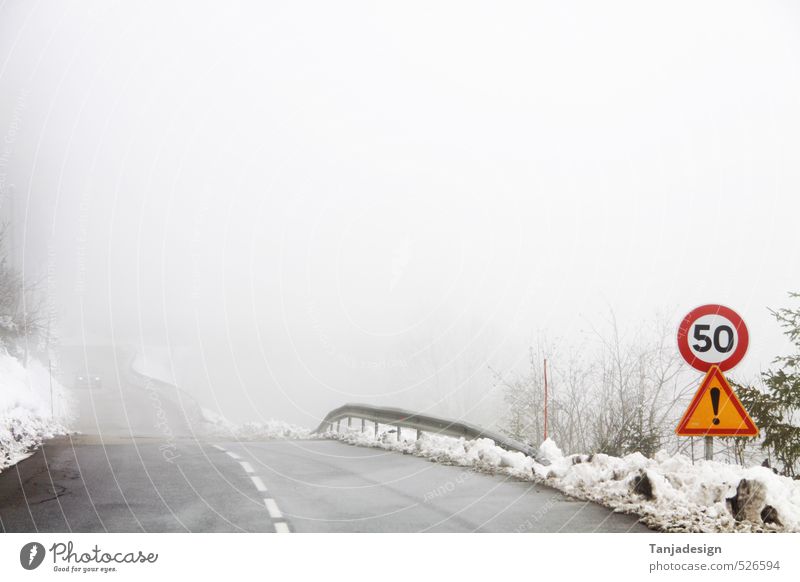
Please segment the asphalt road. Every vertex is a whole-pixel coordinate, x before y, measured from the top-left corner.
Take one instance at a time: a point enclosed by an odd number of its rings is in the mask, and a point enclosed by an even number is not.
[[[89,436],[51,440],[31,457],[0,474],[0,531],[17,532],[187,532],[423,532],[650,532],[632,516],[617,514],[595,504],[572,499],[546,487],[434,463],[416,457],[328,441],[201,443],[185,440],[128,439],[100,440]]]
[[[125,437],[178,438],[191,437],[194,433],[191,427],[199,422],[197,404],[191,397],[175,386],[140,374],[133,367],[134,353],[129,350],[104,346],[82,347],[65,350],[63,358],[65,369],[60,379],[71,390],[75,419],[70,422],[70,426],[80,432],[88,434],[116,435]],[[99,377],[99,381],[90,388],[75,379],[79,376]]]

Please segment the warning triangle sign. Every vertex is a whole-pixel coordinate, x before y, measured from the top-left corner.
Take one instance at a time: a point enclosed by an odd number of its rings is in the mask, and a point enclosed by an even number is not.
[[[724,376],[718,366],[712,366],[683,416],[676,430],[677,434],[681,436],[757,436],[758,430]]]

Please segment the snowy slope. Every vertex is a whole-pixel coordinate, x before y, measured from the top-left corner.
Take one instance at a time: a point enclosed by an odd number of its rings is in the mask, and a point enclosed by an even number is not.
[[[31,360],[27,369],[15,358],[0,349],[0,471],[27,457],[43,440],[68,431],[62,423],[64,417],[68,415],[68,405],[64,388],[54,381],[53,391],[57,400],[60,419],[54,419],[51,415],[50,390],[50,378],[48,370],[38,362]]]
[[[131,364],[132,369],[140,375],[154,379],[167,384],[173,385],[177,384],[174,372],[174,368],[172,356],[172,352],[169,348],[154,346],[141,346],[135,355]]]
[[[398,442],[395,434],[383,432],[377,438],[370,432],[344,431],[340,433],[330,432],[325,435],[351,444],[393,450],[428,458],[433,461],[470,467],[478,470],[509,475],[514,478],[539,482],[554,487],[573,497],[594,501],[620,512],[638,514],[643,522],[654,529],[681,532],[782,531],[800,532],[800,482],[774,474],[770,469],[758,466],[746,468],[717,462],[697,461],[694,465],[688,457],[660,452],[651,460],[638,453],[621,458],[602,454],[564,456],[552,440],[545,441],[540,448],[536,460],[518,452],[510,452],[498,447],[489,439],[467,440],[428,434],[417,440],[410,434]],[[776,509],[782,525],[734,520],[725,500],[735,495],[737,486],[743,478],[756,480],[765,486],[765,503]],[[653,490],[651,500],[634,491],[635,484],[645,473]]]

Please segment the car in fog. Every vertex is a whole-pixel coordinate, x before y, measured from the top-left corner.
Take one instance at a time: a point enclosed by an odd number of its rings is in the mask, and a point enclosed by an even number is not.
[[[102,388],[102,381],[101,376],[94,374],[78,374],[75,379],[74,388],[79,389],[85,389],[94,390]]]

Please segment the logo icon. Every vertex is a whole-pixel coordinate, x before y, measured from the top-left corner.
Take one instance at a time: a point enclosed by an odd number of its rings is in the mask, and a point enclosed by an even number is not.
[[[40,566],[44,559],[46,552],[44,547],[42,544],[35,542],[30,542],[23,546],[20,552],[20,562],[23,568],[27,570],[33,570]]]

